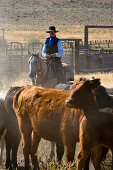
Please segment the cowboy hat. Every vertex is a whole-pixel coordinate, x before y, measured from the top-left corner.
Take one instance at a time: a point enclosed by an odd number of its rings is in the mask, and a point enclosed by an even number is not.
[[[45,32],[48,33],[52,31],[56,32],[56,33],[60,31],[57,31],[55,27],[54,26],[50,26],[48,31]]]

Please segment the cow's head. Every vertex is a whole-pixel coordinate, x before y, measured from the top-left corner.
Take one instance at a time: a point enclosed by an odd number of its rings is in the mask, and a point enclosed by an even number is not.
[[[98,79],[92,79],[90,80],[86,78],[82,77],[74,81],[74,84],[71,86],[70,91],[70,95],[68,99],[66,100],[66,104],[68,107],[77,108],[82,108],[86,107],[91,104],[92,98],[94,101],[94,97],[93,90],[99,86],[100,84],[100,79],[96,78]]]

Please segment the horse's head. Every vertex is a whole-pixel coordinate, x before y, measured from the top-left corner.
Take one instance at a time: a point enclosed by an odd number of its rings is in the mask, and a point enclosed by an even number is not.
[[[37,71],[39,63],[39,52],[36,54],[32,54],[29,52],[28,51],[29,57],[28,55],[29,60],[28,58],[29,68],[29,77],[32,79],[34,79],[37,73]]]

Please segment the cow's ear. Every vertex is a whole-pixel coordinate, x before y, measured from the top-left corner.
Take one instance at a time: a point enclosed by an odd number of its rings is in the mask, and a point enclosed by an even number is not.
[[[28,55],[32,54],[30,53],[32,52],[28,51]]]
[[[99,87],[101,83],[100,80],[100,78],[94,78],[96,79],[92,78],[94,79],[89,80],[90,85],[92,89],[95,89]]]

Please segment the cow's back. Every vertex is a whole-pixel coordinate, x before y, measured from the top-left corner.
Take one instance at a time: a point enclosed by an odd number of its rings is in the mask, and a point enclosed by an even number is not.
[[[74,117],[75,114],[74,109],[71,109],[65,106],[65,101],[68,96],[69,96],[69,92],[65,91],[66,90],[53,89],[49,89],[33,86],[28,86],[24,88],[19,90],[14,97],[14,104],[13,106],[18,118],[20,119],[20,118],[25,120],[25,118],[27,122],[28,118],[31,122],[31,124],[33,129],[38,132],[38,135],[45,139],[50,140],[57,141],[61,139],[61,133],[63,133],[64,129],[68,131],[71,129],[69,128],[73,129],[72,121],[74,120],[75,123]],[[69,122],[71,123],[66,123]],[[64,125],[67,124],[66,126]]]

